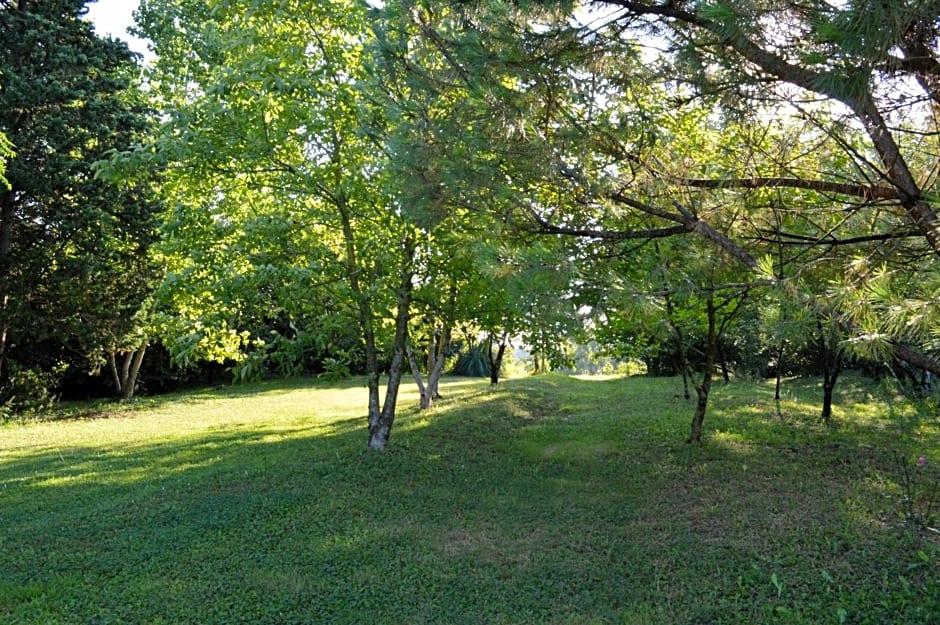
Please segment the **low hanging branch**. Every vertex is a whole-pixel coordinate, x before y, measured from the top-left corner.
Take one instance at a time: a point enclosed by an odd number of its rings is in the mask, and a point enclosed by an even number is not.
[[[530,208],[529,212],[541,233],[548,234],[575,236],[611,241],[619,241],[644,238],[644,233],[653,233],[648,238],[671,236],[665,232],[674,234],[695,233],[711,241],[718,247],[750,269],[758,269],[758,260],[744,248],[697,216],[689,209],[677,201],[673,201],[673,205],[677,212],[671,212],[646,204],[628,196],[622,190],[606,193],[607,199],[620,203],[649,215],[679,223],[678,227],[621,231],[607,231],[596,229],[583,229],[552,225]],[[891,352],[894,357],[940,376],[940,362],[907,346],[891,341]],[[785,278],[773,278],[767,281],[767,286],[783,282]],[[814,309],[819,308],[813,300],[808,300],[805,304]]]
[[[838,69],[821,70],[792,62],[789,58],[756,38],[750,38],[744,28],[729,28],[724,20],[710,19],[704,12],[690,11],[685,3],[671,1],[662,3],[639,0],[605,0],[606,4],[622,8],[628,17],[641,16],[658,19],[679,30],[690,27],[713,36],[719,44],[743,62],[768,77],[832,99],[847,106],[864,128],[885,169],[888,180],[896,191],[896,196],[910,221],[917,227],[936,255],[940,255],[940,218],[918,184],[870,88],[855,89],[851,83],[852,77],[840,73]],[[929,72],[920,67],[911,75],[918,80],[931,98],[940,99],[940,83],[934,75],[938,61],[924,38],[914,37],[901,52],[914,58],[924,57],[928,60]],[[932,22],[925,18],[923,22],[910,25],[926,28],[930,33]]]
[[[833,194],[858,198],[865,202],[882,201],[902,202],[903,197],[897,188],[889,185],[867,184],[785,176],[758,176],[711,178],[689,178],[670,175],[651,165],[625,148],[617,138],[604,133],[603,137],[604,141],[599,145],[604,153],[648,172],[657,179],[676,186],[715,190],[754,189],[799,189],[813,191],[823,194]],[[570,172],[565,173],[571,177]]]
[[[678,202],[673,202],[676,207],[689,222],[695,224],[693,230],[713,241],[726,252],[739,260],[751,269],[756,269],[758,265],[756,258],[725,235],[717,231],[705,222],[696,217]],[[891,341],[891,352],[893,356],[935,374],[940,375],[940,362],[907,346]],[[808,300],[807,304],[814,309],[818,306],[813,300]],[[783,278],[776,278],[776,282],[782,282]]]

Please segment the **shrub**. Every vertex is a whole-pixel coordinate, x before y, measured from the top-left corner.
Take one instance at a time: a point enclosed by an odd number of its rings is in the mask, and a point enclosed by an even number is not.
[[[57,403],[59,399],[59,387],[68,369],[68,364],[58,363],[50,371],[45,371],[38,368],[22,367],[10,360],[9,365],[9,377],[7,383],[0,393],[0,418],[7,420],[19,416],[27,416],[52,409]]]

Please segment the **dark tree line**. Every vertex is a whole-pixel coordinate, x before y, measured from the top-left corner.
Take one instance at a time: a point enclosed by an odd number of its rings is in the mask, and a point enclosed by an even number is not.
[[[88,368],[89,361],[101,362],[114,344],[122,341],[156,276],[148,251],[155,239],[158,207],[147,185],[118,184],[100,180],[92,165],[109,152],[141,141],[148,128],[148,113],[134,87],[137,76],[136,59],[124,43],[100,38],[83,18],[84,0],[5,0],[0,6],[0,130],[12,144],[15,155],[7,161],[6,177],[10,185],[0,195],[0,386],[3,398],[23,401],[43,383],[53,389],[62,378]]]

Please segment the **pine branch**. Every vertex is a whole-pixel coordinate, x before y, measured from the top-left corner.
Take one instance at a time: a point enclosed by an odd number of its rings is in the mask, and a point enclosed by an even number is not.
[[[867,201],[874,200],[899,200],[900,196],[897,190],[888,186],[844,183],[820,180],[813,180],[791,177],[753,177],[749,178],[699,179],[676,178],[675,182],[681,185],[705,189],[752,189],[775,188],[803,189],[827,193],[834,193],[862,198]]]

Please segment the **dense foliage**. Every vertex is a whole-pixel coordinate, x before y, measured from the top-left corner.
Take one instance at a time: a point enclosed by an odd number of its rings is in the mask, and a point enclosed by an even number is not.
[[[164,272],[155,294],[130,322],[142,290],[124,288],[125,305],[104,294],[111,317],[90,317],[90,304],[65,291],[39,299],[43,288],[84,285],[80,280],[49,280],[26,294],[9,291],[7,333],[23,332],[22,314],[55,321],[84,353],[110,336],[115,383],[130,392],[147,344],[158,341],[180,367],[224,362],[236,379],[312,373],[332,377],[363,371],[369,381],[370,428],[383,448],[394,417],[398,384],[408,363],[429,407],[455,337],[484,356],[496,384],[502,357],[513,343],[531,349],[537,370],[570,365],[575,344],[596,341],[611,356],[646,359],[649,371],[680,372],[699,398],[691,439],[698,439],[714,376],[819,372],[823,377],[823,416],[829,418],[835,384],[845,366],[940,373],[936,352],[939,235],[936,207],[938,24],[927,2],[726,2],[613,0],[593,3],[479,1],[454,5],[406,0],[377,4],[177,0],[141,3],[137,25],[155,52],[142,78],[157,123],[138,147],[111,152],[97,179],[78,172],[69,179],[137,194],[109,202],[127,213],[140,209],[147,178],[159,170],[165,211],[159,245],[151,250]],[[150,239],[140,234],[132,255],[120,229],[99,235],[85,220],[55,263],[40,253],[54,237],[23,240],[22,266],[67,267],[69,257],[88,274],[102,274],[84,240],[106,240],[112,258],[141,259]],[[25,179],[16,162],[47,169],[65,153],[57,148],[39,159],[9,125],[2,127],[17,154],[6,174],[14,188],[54,177]],[[45,3],[45,32],[90,32],[78,18],[83,2]],[[82,79],[133,109],[136,95],[115,75],[99,72]],[[37,201],[17,210],[42,209],[24,230],[47,232],[53,203]],[[32,4],[7,2],[3,18],[19,25]],[[87,169],[114,141],[98,149],[68,154]],[[83,128],[77,119],[45,126],[38,115],[36,133]],[[63,37],[45,48],[66,59],[70,39]],[[27,333],[34,344],[49,337],[43,321]],[[12,64],[3,93],[18,94]],[[384,372],[390,382],[382,402],[378,380]],[[38,303],[55,299],[61,309],[42,310]],[[69,327],[78,310],[83,334]],[[41,373],[60,361],[46,358]]]
[[[134,316],[152,285],[154,274],[147,251],[155,236],[155,204],[145,177],[136,184],[105,181],[96,176],[92,165],[111,150],[128,148],[148,131],[142,97],[135,92],[136,63],[125,44],[95,36],[91,25],[82,19],[84,2],[76,0],[19,0],[0,3],[0,131],[8,140],[14,154],[6,159],[6,187],[0,187],[0,385],[4,402],[15,396],[20,405],[54,392],[63,375],[78,374],[98,365],[132,328]]]

